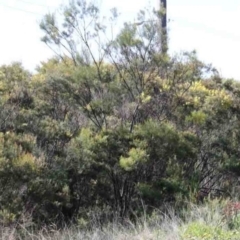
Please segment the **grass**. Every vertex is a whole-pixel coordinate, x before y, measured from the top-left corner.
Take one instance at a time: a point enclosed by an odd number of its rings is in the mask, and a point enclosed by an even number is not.
[[[175,213],[174,209],[168,209],[167,215],[156,210],[150,217],[144,216],[138,219],[137,223],[134,224],[129,221],[124,225],[116,222],[107,224],[103,227],[96,227],[99,225],[94,223],[90,229],[85,229],[79,226],[66,227],[60,231],[53,227],[49,229],[43,229],[37,232],[33,232],[24,226],[18,226],[18,228],[7,228],[2,227],[0,230],[0,239],[7,240],[59,240],[132,240],[153,240],[157,239],[172,240],[179,240],[183,239],[190,240],[229,240],[240,239],[240,204],[230,202],[213,200],[215,201],[209,201],[200,206],[189,203],[187,209],[181,211],[180,215]]]

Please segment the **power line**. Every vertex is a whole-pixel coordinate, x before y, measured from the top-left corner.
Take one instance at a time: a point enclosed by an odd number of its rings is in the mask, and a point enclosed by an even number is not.
[[[17,2],[21,2],[29,4],[34,6],[38,6],[46,8],[48,8],[50,7],[43,4],[30,2],[31,1],[20,0],[16,0]]]
[[[176,19],[176,23],[181,23],[185,25],[184,27],[188,27],[196,30],[205,32],[214,35],[218,36],[217,35],[222,37],[231,39],[236,41],[240,41],[240,36],[232,34],[232,33],[221,30],[219,30],[205,24],[200,23],[196,22],[193,22],[188,19],[181,18],[177,18],[179,19]],[[189,25],[189,21],[192,24],[194,25]]]
[[[20,11],[26,13],[37,15],[41,16],[45,14],[41,14],[39,13],[26,10],[14,7],[0,3],[0,6],[4,6],[3,7],[11,9],[16,11]]]

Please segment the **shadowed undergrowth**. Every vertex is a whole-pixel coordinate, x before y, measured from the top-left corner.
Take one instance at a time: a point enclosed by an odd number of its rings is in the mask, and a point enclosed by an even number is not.
[[[239,213],[238,202],[222,201],[215,200],[213,201],[208,201],[201,206],[192,204],[188,204],[186,208],[177,213],[171,208],[164,214],[156,209],[151,216],[144,216],[138,219],[135,223],[126,220],[124,223],[115,222],[111,222],[101,227],[98,222],[92,222],[91,227],[85,228],[80,224],[70,226],[59,230],[53,226],[36,231],[26,226],[21,225],[16,227],[2,228],[0,234],[0,239],[18,240],[16,239],[37,240],[72,240],[77,239],[88,240],[110,240],[114,239],[119,240],[129,239],[138,240],[145,240],[163,239],[168,240],[189,239],[210,239],[208,240],[215,239],[223,240],[230,239],[240,239],[240,217]]]

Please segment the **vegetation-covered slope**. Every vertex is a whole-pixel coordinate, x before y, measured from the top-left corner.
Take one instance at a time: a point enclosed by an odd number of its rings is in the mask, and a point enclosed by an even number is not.
[[[237,81],[222,79],[214,69],[198,60],[195,53],[185,53],[172,57],[161,53],[159,19],[160,14],[156,12],[151,13],[142,11],[138,18],[142,25],[128,23],[114,39],[107,40],[107,28],[99,23],[99,12],[96,6],[82,2],[76,4],[72,3],[64,9],[63,25],[58,25],[53,15],[46,15],[40,26],[45,33],[43,41],[56,50],[57,56],[41,64],[37,69],[37,73],[31,74],[18,63],[0,67],[0,186],[0,221],[4,224],[20,223],[27,216],[38,225],[49,223],[61,224],[82,219],[91,220],[92,212],[102,221],[116,218],[124,219],[128,218],[133,219],[141,214],[143,201],[149,209],[162,207],[165,202],[182,204],[185,199],[200,203],[206,195],[230,197],[238,186],[239,167],[240,119],[240,85]]]

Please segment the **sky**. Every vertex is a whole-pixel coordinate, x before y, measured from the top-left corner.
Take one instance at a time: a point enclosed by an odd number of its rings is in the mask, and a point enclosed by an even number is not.
[[[240,18],[240,0],[167,0],[168,4],[169,51],[170,55],[182,51],[189,51],[196,50],[200,59],[206,63],[210,63],[217,68],[222,76],[228,78],[234,78],[240,81],[240,32],[239,28]],[[0,64],[8,64],[14,61],[21,61],[26,68],[32,71],[41,61],[45,61],[54,54],[40,39],[43,35],[39,27],[39,23],[45,13],[56,11],[61,4],[68,2],[67,0],[0,0]],[[120,21],[133,21],[138,11],[146,6],[151,5],[158,9],[160,0],[96,0],[99,4],[103,13],[116,6],[121,14]]]

